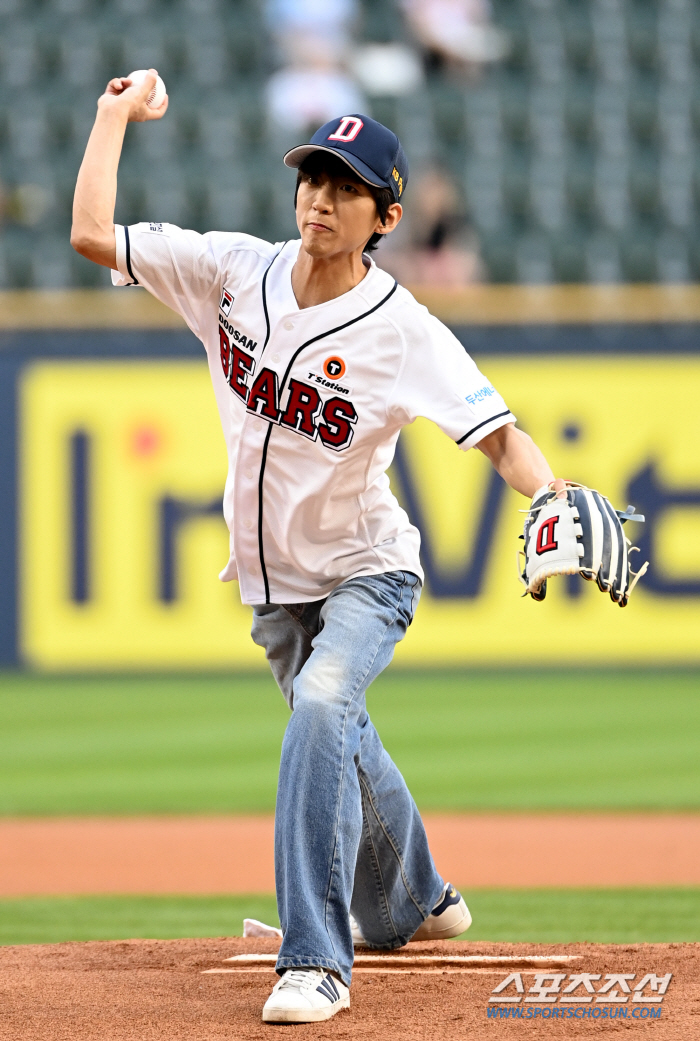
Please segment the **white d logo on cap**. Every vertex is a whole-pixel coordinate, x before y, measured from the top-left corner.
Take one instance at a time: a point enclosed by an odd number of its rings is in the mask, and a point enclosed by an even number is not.
[[[328,136],[327,141],[335,140],[345,142],[350,142],[354,140],[364,125],[362,120],[356,117],[350,116],[346,116],[341,119],[338,128],[334,134]]]

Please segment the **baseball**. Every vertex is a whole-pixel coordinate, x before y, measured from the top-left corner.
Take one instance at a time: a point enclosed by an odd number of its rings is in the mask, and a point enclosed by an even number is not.
[[[163,80],[158,74],[154,88],[146,100],[146,104],[150,108],[156,109],[160,107],[163,102],[166,95],[166,88]],[[132,85],[138,85],[143,81],[149,70],[137,70],[129,74],[128,78],[132,81]]]

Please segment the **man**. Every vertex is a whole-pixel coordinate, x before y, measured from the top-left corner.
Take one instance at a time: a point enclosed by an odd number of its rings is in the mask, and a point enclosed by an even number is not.
[[[462,897],[436,872],[418,811],[397,768],[384,750],[365,708],[365,690],[390,661],[413,616],[422,585],[418,533],[393,497],[386,474],[400,430],[420,414],[434,420],[463,450],[478,445],[509,484],[527,496],[555,479],[542,455],[454,336],[366,255],[400,220],[409,167],[395,134],[364,115],[343,116],[322,127],[309,143],[287,153],[285,163],[299,170],[295,202],[300,240],[274,245],[243,234],[211,233],[203,235],[158,223],[116,228],[113,219],[119,157],[127,121],[161,118],[168,104],[153,112],[144,104],[156,76],[153,70],[140,87],[113,79],[101,99],[76,186],[72,243],[81,254],[114,270],[117,284],[142,285],[181,315],[205,346],[230,460],[223,508],[231,536],[231,554],[221,580],[238,579],[243,602],[253,605],[253,640],[262,646],[292,713],[283,741],[275,824],[276,888],[283,938],[276,969],[281,976],[262,1012],[267,1022],[306,1022],[326,1019],[348,1005],[354,940],[382,950],[400,947],[412,938],[452,937],[472,921]]]

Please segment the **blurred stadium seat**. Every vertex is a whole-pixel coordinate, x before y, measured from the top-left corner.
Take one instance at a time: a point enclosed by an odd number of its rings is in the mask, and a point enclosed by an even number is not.
[[[508,35],[509,54],[480,73],[463,74],[426,58],[425,77],[412,93],[398,97],[372,96],[371,114],[392,124],[402,137],[415,169],[438,163],[461,188],[481,247],[485,276],[494,281],[689,281],[700,276],[700,252],[697,247],[700,7],[692,0],[492,0],[492,22]],[[147,218],[185,223],[198,229],[238,228],[276,239],[295,234],[291,202],[293,175],[279,167],[284,135],[266,121],[264,88],[280,65],[264,0],[0,0],[0,180],[4,202],[0,230],[0,287],[105,284],[108,276],[73,257],[69,248],[70,198],[98,95],[110,76],[155,65],[168,83],[172,108],[163,124],[129,128],[120,182],[119,220],[130,221]],[[400,43],[418,46],[396,0],[363,0],[353,31],[356,43]]]

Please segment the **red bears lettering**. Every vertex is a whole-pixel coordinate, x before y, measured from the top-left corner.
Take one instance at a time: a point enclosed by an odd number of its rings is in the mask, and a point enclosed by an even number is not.
[[[340,450],[346,447],[351,443],[354,433],[352,425],[357,422],[357,414],[351,402],[338,397],[332,397],[326,403],[323,410],[323,418],[324,422],[319,425],[319,435],[324,445],[335,450]]]
[[[245,382],[246,375],[252,373],[254,366],[254,360],[234,344],[231,348],[231,356],[232,360],[229,381],[231,388],[241,397],[243,401],[247,401],[248,393],[248,388]]]
[[[219,325],[220,343],[220,359],[225,378],[228,379],[230,358],[230,346],[228,338],[222,327]]]
[[[258,375],[249,393],[247,409],[275,422],[279,419],[278,403],[279,399],[278,380],[277,373],[264,367]]]
[[[283,415],[279,407],[280,396],[278,376],[274,371],[266,368],[261,369],[249,390],[245,378],[254,372],[255,364],[253,359],[221,332],[221,360],[225,373],[228,362],[230,386],[247,405],[247,410],[274,423],[279,423],[313,440],[320,436],[322,443],[328,448],[339,451],[350,445],[354,435],[353,427],[358,418],[353,404],[346,399],[333,396],[324,404],[318,391],[315,387],[294,379],[290,380],[288,401]]]
[[[315,424],[321,405],[321,399],[318,391],[314,388],[292,378],[290,382],[290,394],[286,410],[281,419],[281,423],[315,440],[317,435],[317,429]]]

